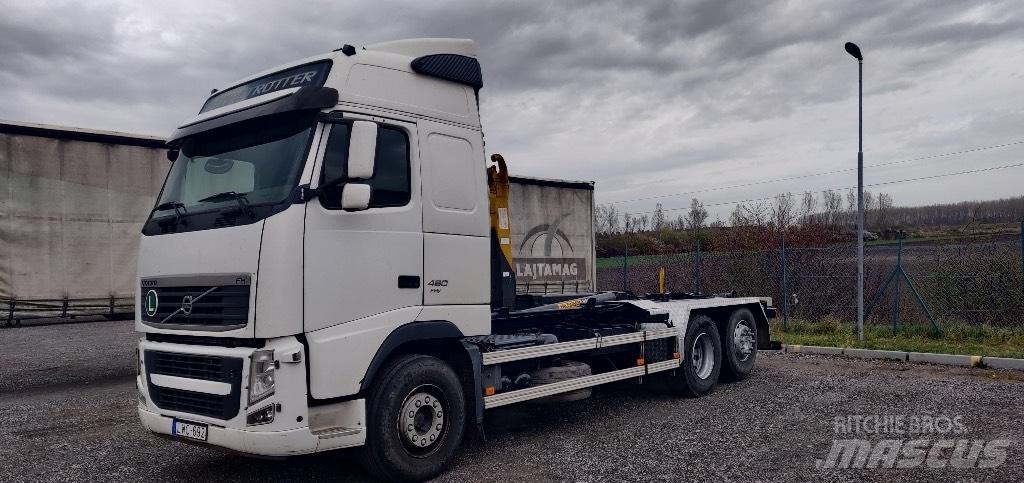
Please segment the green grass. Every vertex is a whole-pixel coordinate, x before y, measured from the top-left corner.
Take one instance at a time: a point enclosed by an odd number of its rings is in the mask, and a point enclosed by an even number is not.
[[[791,320],[787,330],[783,330],[781,321],[772,321],[772,338],[786,344],[843,347],[986,356],[1024,358],[1024,327],[997,327],[982,325],[946,324],[941,335],[935,335],[930,326],[912,326],[899,328],[894,334],[889,326],[870,325],[865,327],[865,342],[859,342],[854,324],[842,322],[833,319],[815,323]]]
[[[629,267],[642,266],[657,264],[667,265],[677,258],[684,258],[688,259],[689,254],[684,253],[676,255],[629,255]],[[615,257],[597,258],[596,265],[598,269],[606,268],[617,268],[621,269],[623,264],[623,257]]]

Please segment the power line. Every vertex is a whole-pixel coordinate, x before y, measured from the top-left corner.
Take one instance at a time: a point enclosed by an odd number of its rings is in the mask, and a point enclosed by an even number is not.
[[[1012,168],[1024,166],[1024,162],[1018,162],[1018,163],[956,172],[902,179],[866,184],[865,187],[883,186],[901,183],[926,180],[992,171]],[[754,198],[745,200],[721,202],[702,205],[705,207],[711,207],[762,201],[774,199],[777,195],[773,195],[760,198]],[[856,188],[854,186],[829,188],[822,191],[836,191]],[[661,209],[664,212],[679,211],[691,209],[689,207]],[[636,215],[651,214],[656,211],[646,211],[642,212],[624,213],[622,214]]]
[[[607,202],[612,205],[633,202],[667,198],[748,187],[779,182],[843,173],[857,170],[854,167],[787,177],[777,178],[724,186],[708,188],[698,190],[624,200]],[[1024,144],[1024,140],[968,149],[958,151],[880,163],[869,164],[864,167],[868,168],[881,167],[943,157],[958,155]]]

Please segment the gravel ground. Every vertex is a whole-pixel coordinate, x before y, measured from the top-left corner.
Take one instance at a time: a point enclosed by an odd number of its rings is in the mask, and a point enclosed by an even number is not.
[[[487,414],[487,444],[468,443],[443,481],[681,481],[685,480],[810,481],[1024,481],[1024,373],[763,352],[755,375],[745,382],[721,385],[713,395],[698,399],[678,399],[657,395],[629,383],[599,389],[589,400],[559,405],[522,405],[497,409]],[[0,481],[286,481],[366,481],[353,451],[298,457],[283,461],[256,460],[160,439],[144,433],[135,416],[133,332],[130,321],[0,329],[0,463]],[[817,470],[814,462],[827,456],[833,440],[855,437],[835,433],[833,419],[841,415],[944,415],[961,417],[967,433],[927,438],[1011,439],[1005,463],[995,469],[895,469]],[[905,436],[869,435],[871,441]]]
[[[118,321],[86,322],[40,325],[0,329],[0,394],[19,389],[71,384],[76,385],[129,379],[136,373],[134,348],[139,337],[134,331],[133,321]]]

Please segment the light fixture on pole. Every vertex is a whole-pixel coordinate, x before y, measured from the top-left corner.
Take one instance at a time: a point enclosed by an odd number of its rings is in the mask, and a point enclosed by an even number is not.
[[[846,52],[858,60],[858,185],[857,200],[858,204],[857,225],[857,259],[858,271],[857,278],[858,336],[860,341],[864,340],[864,216],[863,182],[863,57],[860,48],[852,42],[848,42],[844,45]]]

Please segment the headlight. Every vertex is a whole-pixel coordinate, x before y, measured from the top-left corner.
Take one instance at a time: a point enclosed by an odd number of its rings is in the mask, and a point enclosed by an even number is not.
[[[268,397],[274,393],[275,378],[274,349],[268,350],[258,350],[252,353],[250,360],[249,397],[249,403],[252,404]]]

